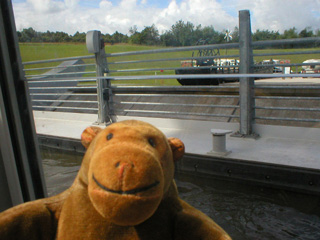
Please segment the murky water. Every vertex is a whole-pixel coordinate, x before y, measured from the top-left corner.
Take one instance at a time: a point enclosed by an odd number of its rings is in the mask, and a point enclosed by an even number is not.
[[[320,202],[319,197],[305,195],[279,190],[251,186],[218,180],[202,179],[198,177],[182,176],[178,176],[176,181],[179,187],[180,196],[195,207],[203,211],[222,226],[234,239],[299,239],[303,240],[312,239],[320,239]]]
[[[42,147],[41,152],[43,167],[47,189],[48,195],[51,196],[55,195],[61,192],[66,189],[72,184],[75,177],[80,167],[83,155],[84,154],[73,153],[48,149],[43,149]]]
[[[251,186],[239,183],[222,181],[222,180],[203,178],[178,174],[176,180],[181,197],[189,203],[202,211],[212,218],[220,225],[235,239],[255,240],[272,239],[290,240],[294,239],[305,240],[316,240],[320,239],[320,197],[306,195],[280,190]],[[65,152],[42,149],[43,164],[48,193],[51,196],[63,191],[71,185],[79,169],[83,155],[74,153],[70,154]]]

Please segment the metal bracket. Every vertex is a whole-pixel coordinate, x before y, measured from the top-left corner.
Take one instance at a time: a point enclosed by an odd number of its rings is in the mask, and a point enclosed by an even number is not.
[[[256,140],[260,138],[260,135],[255,133],[253,133],[249,135],[245,134],[241,134],[240,131],[238,131],[234,133],[229,136],[234,137],[249,139],[253,139]]]
[[[104,90],[103,88],[103,98],[105,101],[109,101],[110,97],[110,92],[109,91],[110,89],[109,88],[105,88]]]

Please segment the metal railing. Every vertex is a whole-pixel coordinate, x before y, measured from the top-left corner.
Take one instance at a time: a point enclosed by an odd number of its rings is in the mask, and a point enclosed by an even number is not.
[[[308,74],[300,73],[300,67],[311,64],[301,63],[271,63],[267,65],[258,64],[259,60],[264,57],[319,54],[320,50],[293,51],[285,51],[261,53],[255,49],[263,47],[275,47],[286,44],[307,44],[314,43],[319,46],[320,38],[312,38],[251,42],[250,15],[248,11],[239,11],[239,26],[240,38],[239,43],[234,43],[158,49],[106,54],[99,33],[95,31],[87,33],[87,46],[95,56],[77,57],[25,63],[25,66],[42,63],[74,61],[70,66],[60,65],[56,67],[36,67],[32,69],[25,69],[27,74],[31,71],[42,71],[51,69],[51,72],[27,75],[33,102],[34,109],[64,111],[98,113],[98,122],[102,123],[114,121],[117,115],[192,119],[216,121],[239,122],[239,136],[254,136],[253,123],[293,125],[312,127],[320,127],[320,98],[319,94],[320,82],[316,84],[294,83],[288,83],[284,80],[276,83],[268,82],[262,79],[273,78],[282,79],[320,77],[320,73]],[[236,59],[241,61],[233,65],[209,65],[181,67],[181,62],[193,60],[201,61],[222,62],[221,59]],[[191,57],[193,52],[208,49],[230,50],[231,54]],[[295,71],[284,72],[284,68],[295,68]],[[275,69],[282,69],[282,72],[274,73]],[[177,81],[182,82],[184,86],[180,86]],[[50,85],[31,85],[41,83]]]
[[[93,60],[94,56],[85,56],[83,57],[75,57],[45,60],[28,62],[24,62],[24,70],[28,82],[32,105],[34,110],[55,111],[64,111],[81,112],[98,113],[98,103],[96,95],[96,73],[95,71],[96,65]],[[37,67],[41,65],[44,67]]]

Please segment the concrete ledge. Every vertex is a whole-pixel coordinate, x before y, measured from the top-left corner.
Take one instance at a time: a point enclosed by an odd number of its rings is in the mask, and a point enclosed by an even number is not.
[[[253,139],[237,138],[226,136],[227,140],[227,149],[232,151],[228,156],[220,158],[249,161],[255,163],[266,163],[297,167],[307,169],[320,169],[320,129],[315,128],[286,127],[263,125],[255,125],[254,130],[260,135],[260,139]],[[160,129],[169,137],[179,137],[185,144],[187,153],[208,156],[207,153],[212,150],[212,136],[210,130],[213,128],[238,131],[238,123],[213,122],[190,120],[165,119],[157,118],[129,117],[118,117],[117,121],[129,119],[135,119],[148,122],[154,125]],[[34,112],[37,133],[43,135],[54,136],[75,139],[80,139],[81,133],[86,127],[95,123],[97,116],[92,114],[63,113],[51,112]]]
[[[92,114],[71,113],[39,111],[33,111],[34,118],[36,127],[36,133],[44,135],[62,137],[67,138],[80,139],[81,134],[84,129],[89,126],[95,124],[97,117],[96,115]]]

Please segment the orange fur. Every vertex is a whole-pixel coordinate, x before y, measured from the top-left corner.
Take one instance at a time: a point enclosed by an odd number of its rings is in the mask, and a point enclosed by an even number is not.
[[[103,130],[96,127],[87,128],[80,138],[87,150],[78,174],[72,186],[64,192],[56,196],[23,204],[0,213],[0,239],[73,239],[132,239],[231,239],[217,224],[204,214],[189,205],[179,198],[177,189],[173,180],[174,170],[174,162],[182,158],[184,151],[184,146],[181,140],[174,138],[167,139],[158,129],[147,123],[132,120],[113,124]]]

